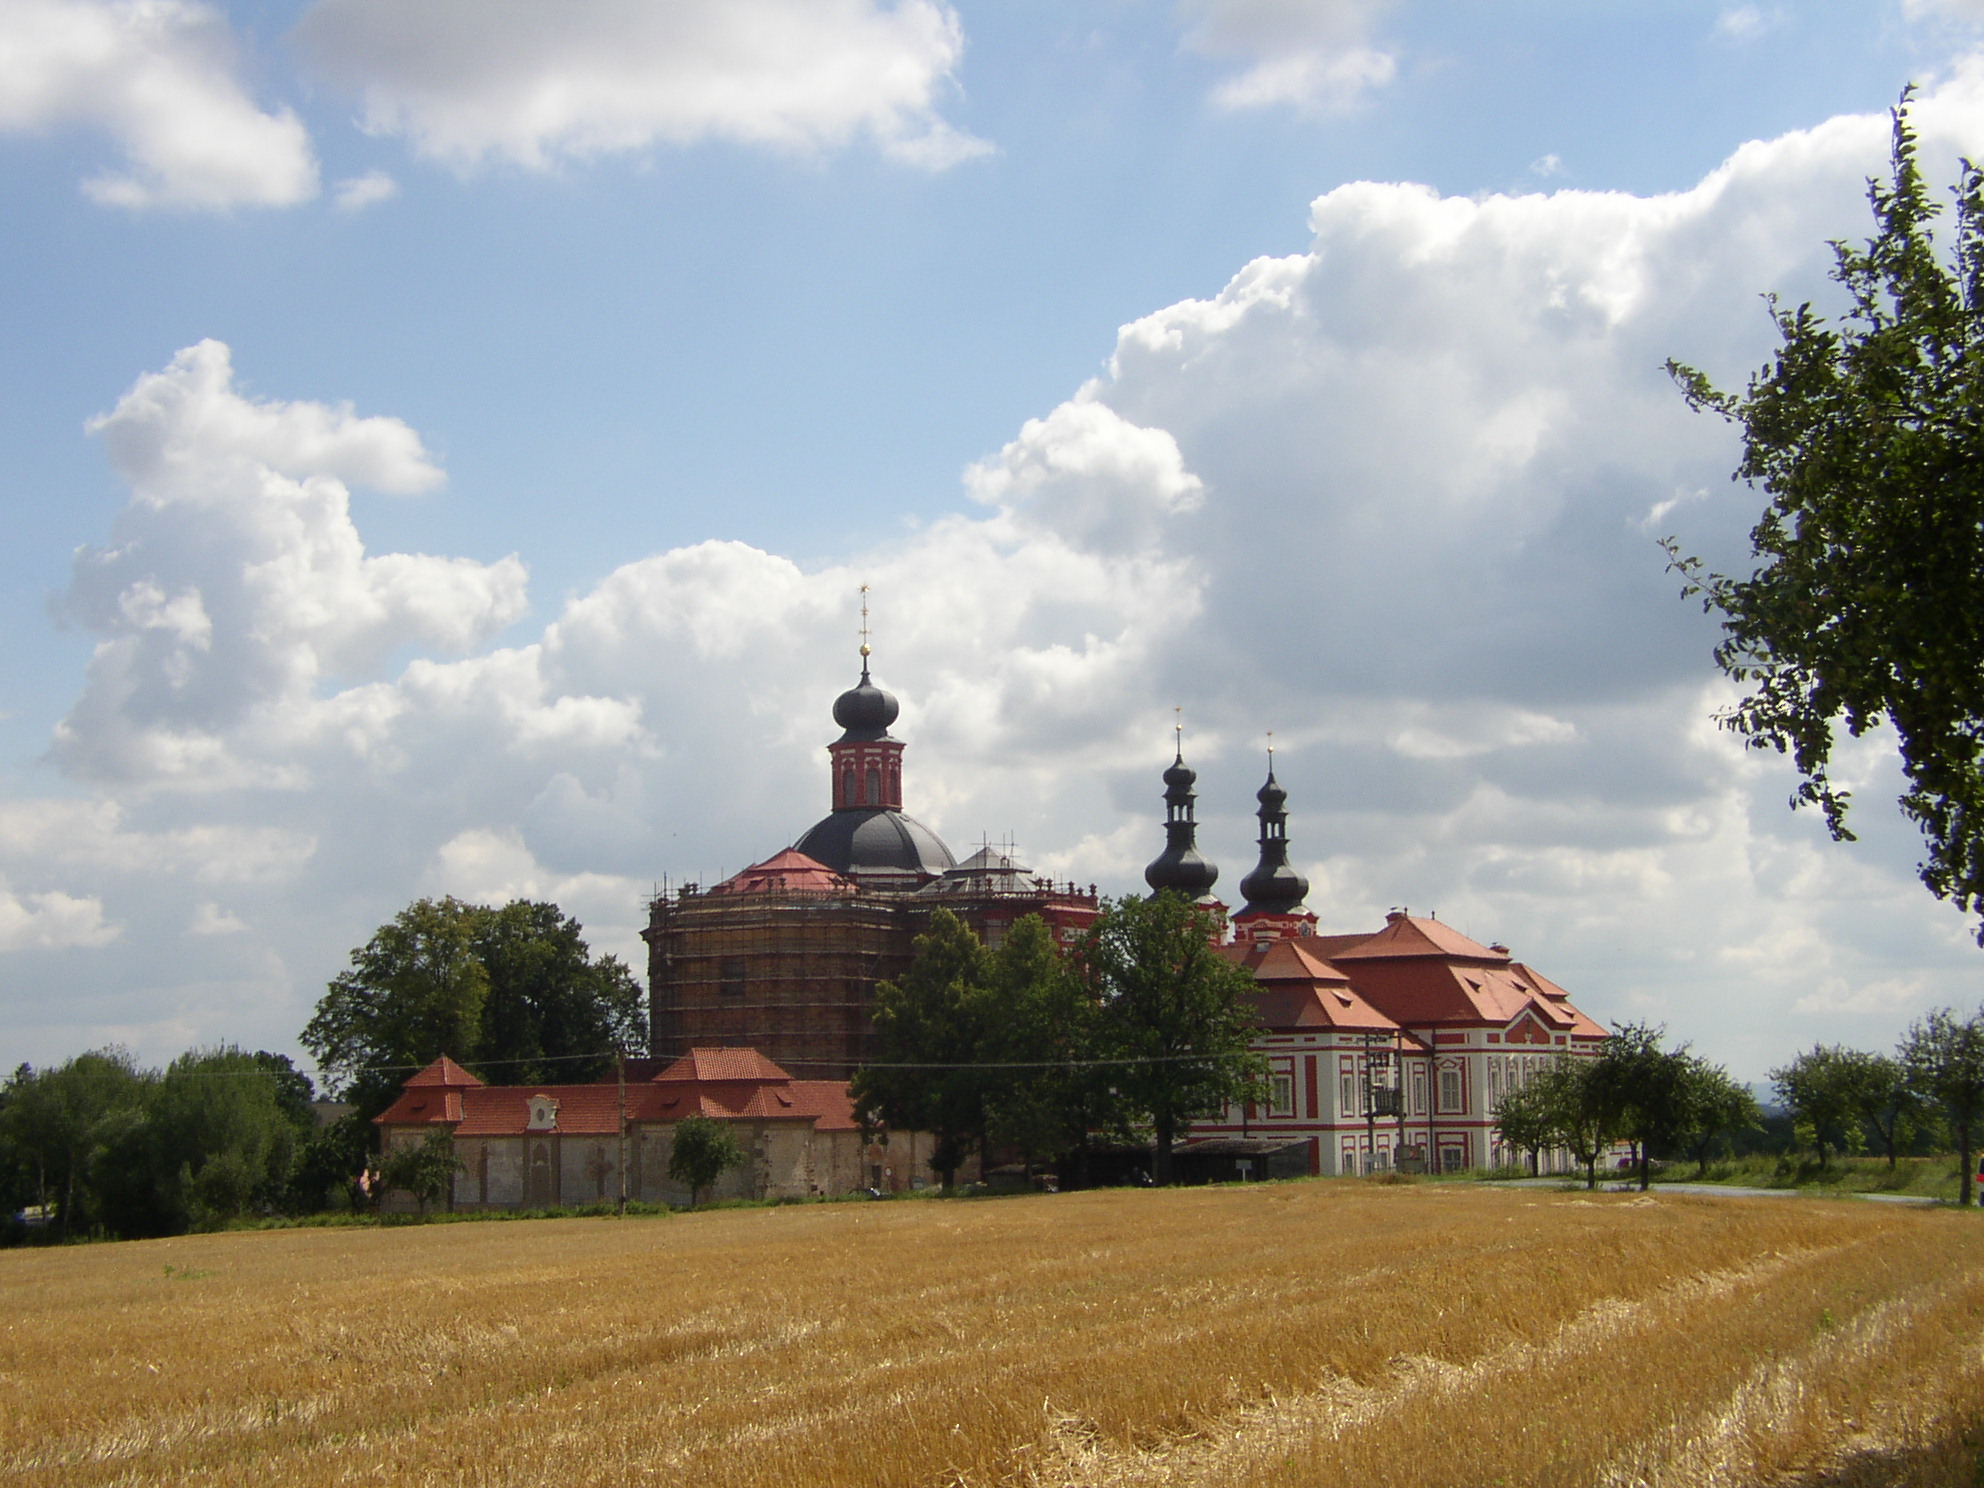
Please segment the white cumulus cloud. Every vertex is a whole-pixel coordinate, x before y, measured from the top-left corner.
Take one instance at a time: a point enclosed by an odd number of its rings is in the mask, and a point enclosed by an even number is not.
[[[1243,63],[1243,70],[1223,80],[1211,95],[1217,105],[1235,110],[1285,104],[1305,113],[1340,112],[1357,104],[1366,94],[1393,81],[1398,66],[1395,55],[1373,41],[1376,23],[1395,0],[1181,0],[1178,11],[1188,26],[1185,45],[1204,56]]]
[[[108,134],[125,156],[124,166],[92,177],[83,187],[98,202],[130,208],[217,209],[238,206],[285,206],[312,199],[319,189],[319,170],[305,129],[292,110],[259,107],[241,80],[237,44],[221,11],[193,0],[9,0],[0,7],[0,131],[24,133],[79,126]]]
[[[466,169],[495,158],[538,169],[558,161],[717,138],[795,151],[835,147],[864,134],[896,157],[938,169],[988,148],[944,120],[938,108],[964,47],[960,22],[948,5],[929,0],[676,0],[666,5],[640,0],[476,0],[317,0],[298,25],[297,38],[325,75],[362,96],[366,126],[377,133],[406,136],[420,153]]]
[[[1672,354],[1736,381],[1772,342],[1759,290],[1826,296],[1827,240],[1864,231],[1863,180],[1882,166],[1887,119],[1867,114],[1744,146],[1691,189],[1650,198],[1596,190],[1454,199],[1415,184],[1349,183],[1314,201],[1305,251],[1245,264],[1224,287],[1123,326],[1107,370],[965,470],[974,506],[824,567],[723,540],[633,558],[526,629],[523,565],[366,551],[345,497],[349,482],[417,493],[440,479],[416,432],[391,418],[244,393],[223,347],[205,342],[139,382],[94,428],[133,493],[110,541],[79,556],[64,610],[98,645],[52,754],[85,795],[0,809],[0,863],[26,916],[70,914],[84,943],[25,942],[15,956],[87,958],[98,981],[58,1026],[282,1041],[353,945],[418,892],[569,897],[601,946],[639,963],[642,896],[660,875],[708,880],[786,846],[826,809],[830,701],[855,677],[856,586],[873,586],[877,678],[902,697],[909,808],[959,846],[1012,833],[1039,869],[1125,891],[1160,844],[1158,791],[1176,704],[1201,778],[1202,837],[1229,896],[1250,863],[1264,733],[1274,730],[1296,855],[1326,929],[1356,928],[1402,902],[1511,944],[1603,1017],[1650,1017],[1752,1077],[1810,1038],[1881,1044],[1921,1007],[1973,998],[1967,926],[1914,881],[1915,840],[1893,811],[1893,750],[1870,738],[1848,750],[1864,840],[1842,847],[1785,807],[1789,776],[1716,729],[1710,626],[1678,597],[1647,525],[1656,510],[1695,548],[1738,557],[1759,498],[1726,481],[1737,451],[1729,430],[1689,412],[1659,367]],[[1963,71],[1919,101],[1925,165],[1946,175],[1984,144],[1984,75]],[[7,1018],[41,1028],[30,985],[0,971]],[[171,941],[186,958],[162,969],[139,948]]]

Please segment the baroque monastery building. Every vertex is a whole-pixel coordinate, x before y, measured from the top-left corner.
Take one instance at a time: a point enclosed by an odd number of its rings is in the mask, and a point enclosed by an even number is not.
[[[708,889],[692,883],[652,899],[648,927],[652,1059],[628,1061],[623,1080],[584,1085],[491,1088],[445,1057],[419,1073],[379,1121],[387,1151],[447,1129],[461,1161],[453,1207],[541,1207],[629,1198],[680,1202],[690,1197],[665,1177],[675,1121],[694,1113],[734,1124],[751,1161],[720,1185],[719,1195],[789,1197],[923,1186],[932,1141],[925,1133],[861,1133],[845,1085],[871,1052],[874,988],[909,968],[915,938],[938,908],[949,909],[991,946],[1023,915],[1038,914],[1066,947],[1098,917],[1097,888],[1049,882],[989,845],[960,864],[937,834],[904,812],[903,742],[891,734],[899,703],[871,680],[864,640],[860,681],[834,702],[831,811],[785,848]],[[1233,916],[1211,894],[1220,872],[1196,846],[1195,777],[1180,748],[1164,773],[1165,847],[1144,874],[1151,890],[1181,893],[1211,911],[1223,954],[1252,974],[1261,1029],[1254,1046],[1270,1065],[1270,1098],[1196,1123],[1178,1154],[1180,1173],[1204,1178],[1470,1168],[1516,1160],[1495,1143],[1495,1104],[1552,1059],[1595,1054],[1607,1034],[1558,987],[1496,945],[1481,945],[1434,919],[1394,911],[1377,931],[1319,935],[1304,880],[1288,862],[1287,796],[1270,769],[1258,799],[1259,862],[1240,883],[1245,905]]]
[[[1304,907],[1309,884],[1288,864],[1286,793],[1274,777],[1270,752],[1268,779],[1258,793],[1259,861],[1240,885],[1246,904],[1231,920],[1233,939],[1221,952],[1253,973],[1262,1032],[1253,1046],[1269,1060],[1270,1099],[1193,1125],[1196,1142],[1265,1168],[1271,1155],[1297,1141],[1308,1146],[1308,1172],[1342,1175],[1401,1167],[1451,1172],[1518,1160],[1495,1141],[1494,1110],[1504,1091],[1518,1087],[1558,1055],[1595,1055],[1607,1032],[1570,1003],[1567,992],[1513,958],[1505,945],[1483,946],[1434,919],[1395,911],[1378,932],[1318,935],[1315,916]],[[1166,849],[1145,871],[1150,887],[1189,894],[1224,918],[1225,907],[1209,897],[1219,872],[1195,848],[1194,773],[1179,756],[1165,773]],[[1568,1153],[1546,1157],[1552,1168],[1569,1169]]]

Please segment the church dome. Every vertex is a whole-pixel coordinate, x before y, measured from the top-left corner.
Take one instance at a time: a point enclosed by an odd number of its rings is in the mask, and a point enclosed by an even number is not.
[[[817,823],[794,844],[797,851],[858,882],[899,880],[910,890],[956,866],[951,851],[932,830],[896,809],[837,810]]]
[[[886,737],[888,728],[899,716],[899,704],[894,696],[872,683],[865,662],[859,684],[838,696],[833,707],[833,720],[845,730],[844,739],[855,741],[879,740]]]

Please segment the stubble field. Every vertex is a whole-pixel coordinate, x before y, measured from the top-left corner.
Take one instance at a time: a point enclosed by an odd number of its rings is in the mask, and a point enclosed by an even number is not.
[[[684,1217],[247,1233],[0,1255],[0,1481],[83,1484],[629,1484],[1133,1485],[1976,1484],[1984,1441],[1984,1224],[1978,1216],[1841,1201],[1611,1196],[1323,1181],[1243,1188],[732,1210]]]

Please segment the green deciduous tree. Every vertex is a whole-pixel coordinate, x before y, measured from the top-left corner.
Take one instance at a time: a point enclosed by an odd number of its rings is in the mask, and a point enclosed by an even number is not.
[[[1527,1154],[1532,1175],[1538,1171],[1540,1151],[1565,1146],[1559,1131],[1559,1114],[1547,1080],[1532,1077],[1528,1082],[1505,1091],[1495,1109],[1496,1128],[1502,1143]]]
[[[368,1119],[392,1103],[408,1074],[444,1053],[504,1083],[588,1079],[609,1069],[616,1050],[645,1048],[646,1030],[640,987],[615,957],[592,958],[577,923],[552,904],[517,900],[497,910],[446,898],[417,900],[352,954],[352,965],[332,982],[301,1037],[340,1094]]]
[[[1607,1092],[1597,1078],[1598,1060],[1564,1054],[1532,1075],[1525,1092],[1534,1087],[1553,1138],[1551,1145],[1562,1145],[1586,1171],[1588,1189],[1596,1187],[1596,1161],[1609,1149],[1617,1134],[1617,1118]]]
[[[716,1184],[725,1172],[744,1166],[748,1160],[729,1123],[697,1115],[684,1118],[674,1126],[668,1166],[669,1178],[690,1188],[692,1208]]]
[[[1691,1057],[1684,1079],[1681,1145],[1697,1162],[1699,1175],[1706,1176],[1709,1158],[1717,1143],[1742,1131],[1761,1130],[1761,1113],[1752,1091],[1732,1079],[1724,1068]]]
[[[87,1232],[98,1219],[92,1170],[107,1139],[141,1117],[151,1076],[139,1069],[128,1052],[114,1048],[82,1054],[62,1065],[39,1071],[23,1064],[8,1081],[5,1102],[0,1104],[0,1139],[11,1149],[22,1168],[32,1173],[39,1203],[55,1205],[62,1237]]]
[[[1921,1128],[1923,1113],[1922,1105],[1898,1060],[1884,1055],[1867,1055],[1866,1075],[1859,1088],[1860,1116],[1886,1155],[1890,1170],[1895,1168],[1900,1149],[1911,1141]]]
[[[1116,1064],[1111,1080],[1131,1118],[1149,1127],[1155,1138],[1154,1180],[1161,1185],[1170,1182],[1173,1146],[1190,1121],[1233,1103],[1264,1098],[1266,1062],[1249,1048],[1259,1030],[1252,999],[1253,977],[1212,949],[1214,925],[1208,912],[1174,892],[1108,901],[1083,939],[1079,960],[1099,1009],[1102,1047]]]
[[[990,1011],[985,1057],[993,1065],[988,1098],[988,1135],[995,1145],[1017,1150],[1029,1166],[1070,1151],[1081,1155],[1093,1137],[1117,1135],[1123,1123],[1112,1085],[1114,1069],[1096,1062],[1103,1043],[1099,1006],[1060,950],[1046,924],[1037,915],[1022,916],[992,954],[988,972]]]
[[[1653,1150],[1679,1147],[1689,1121],[1688,1096],[1692,1062],[1685,1047],[1671,1051],[1662,1047],[1663,1030],[1643,1024],[1627,1023],[1619,1026],[1605,1043],[1590,1072],[1593,1095],[1615,1134],[1631,1139],[1637,1148],[1639,1186],[1643,1192],[1649,1185]]]
[[[987,1068],[996,1011],[991,990],[991,956],[969,927],[946,909],[934,911],[927,931],[915,938],[913,962],[899,981],[879,983],[874,998],[875,1060],[857,1072],[850,1090],[863,1123],[880,1121],[897,1130],[930,1132],[935,1142],[931,1163],[947,1192],[954,1186],[956,1172],[981,1142],[987,1127],[995,1072]]]
[[[1930,227],[1939,210],[1919,171],[1905,96],[1894,114],[1891,176],[1869,186],[1877,234],[1862,248],[1836,242],[1834,278],[1848,294],[1847,315],[1831,325],[1806,304],[1792,311],[1770,301],[1781,345],[1740,396],[1721,393],[1697,370],[1669,363],[1691,404],[1741,425],[1745,447],[1736,477],[1762,486],[1769,502],[1751,537],[1757,568],[1746,578],[1711,573],[1668,541],[1672,561],[1724,628],[1715,660],[1749,691],[1721,721],[1755,747],[1790,753],[1802,778],[1792,804],[1819,806],[1835,838],[1847,838],[1848,795],[1828,774],[1838,724],[1855,736],[1885,721],[1894,728],[1908,787],[1899,804],[1920,828],[1928,851],[1920,874],[1931,891],[1972,912],[1984,907],[1984,418],[1984,170],[1966,163],[1957,186],[1949,254],[1939,255]]]
[[[1875,1093],[1879,1056],[1843,1047],[1819,1045],[1769,1074],[1779,1099],[1792,1114],[1797,1138],[1817,1150],[1821,1170],[1827,1168],[1831,1154],[1844,1155],[1863,1144],[1864,1114]]]
[[[1938,1010],[1912,1025],[1901,1046],[1898,1057],[1910,1085],[1925,1106],[1939,1116],[1959,1154],[1962,1165],[1960,1203],[1968,1207],[1972,1197],[1972,1179],[1979,1138],[1984,1135],[1984,1007],[1978,1013],[1963,1019],[1950,1009]]]

